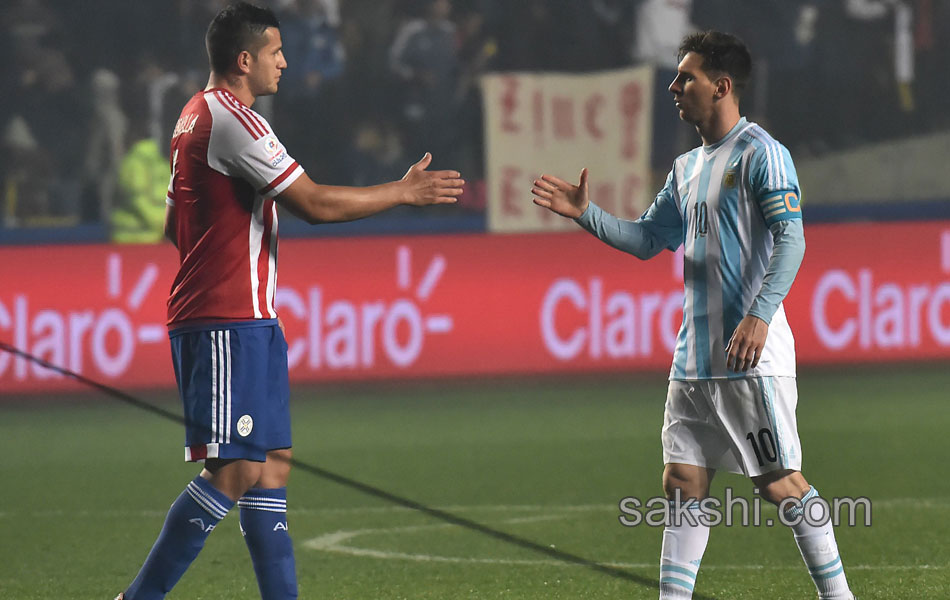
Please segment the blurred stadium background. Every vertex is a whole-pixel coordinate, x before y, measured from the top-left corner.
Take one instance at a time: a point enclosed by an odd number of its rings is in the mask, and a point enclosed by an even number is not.
[[[801,364],[799,415],[807,475],[826,496],[868,496],[874,504],[873,526],[842,529],[838,538],[852,584],[862,598],[950,598],[950,557],[944,541],[950,498],[945,465],[950,347],[950,142],[950,1],[927,0],[261,0],[278,11],[288,65],[278,94],[254,104],[315,181],[362,186],[398,177],[428,149],[438,168],[457,168],[469,183],[458,206],[388,212],[363,222],[309,227],[287,215],[281,222],[281,270],[276,302],[288,327],[298,469],[291,486],[291,516],[304,598],[655,598],[659,529],[621,527],[617,501],[660,494],[660,430],[665,383],[682,295],[675,254],[640,264],[533,207],[530,183],[542,169],[571,179],[587,165],[597,202],[633,219],[649,204],[675,156],[699,143],[694,131],[678,122],[668,93],[677,43],[689,31],[714,27],[736,33],[748,42],[757,65],[742,110],[789,147],[800,174],[808,249],[801,273],[786,304]],[[222,1],[8,0],[0,10],[0,86],[0,343],[23,354],[0,350],[0,465],[0,599],[113,597],[142,561],[172,498],[196,469],[181,462],[180,426],[159,414],[179,411],[164,327],[164,305],[177,255],[161,238],[169,136],[183,102],[207,82],[203,32]],[[786,530],[762,528],[714,530],[696,597],[724,599],[813,597],[813,588]],[[171,598],[256,598],[257,591],[235,520],[230,516]],[[27,354],[110,387],[96,390],[30,359]],[[752,497],[749,484],[725,475],[716,485]]]

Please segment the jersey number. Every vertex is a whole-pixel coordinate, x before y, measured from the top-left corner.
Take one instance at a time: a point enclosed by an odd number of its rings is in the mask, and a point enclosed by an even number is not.
[[[694,225],[694,238],[705,237],[708,231],[708,225],[707,206],[705,201],[694,204],[692,214]]]
[[[755,453],[759,466],[764,466],[763,456],[769,462],[774,463],[777,459],[777,451],[774,439],[771,431],[767,428],[759,429],[758,436],[758,440],[753,432],[749,432],[746,437],[749,441],[753,451]]]

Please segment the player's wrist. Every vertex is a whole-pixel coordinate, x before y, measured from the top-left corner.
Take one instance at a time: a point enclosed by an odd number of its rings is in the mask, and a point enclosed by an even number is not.
[[[390,188],[395,205],[410,205],[414,204],[414,196],[412,187],[405,178],[390,183]]]

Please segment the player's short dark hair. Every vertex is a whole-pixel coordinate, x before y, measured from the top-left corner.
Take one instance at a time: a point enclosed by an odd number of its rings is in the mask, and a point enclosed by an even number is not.
[[[734,35],[717,31],[710,30],[687,35],[681,43],[679,49],[678,59],[682,60],[688,52],[693,52],[702,56],[704,60],[701,68],[706,74],[719,73],[726,73],[732,80],[735,93],[737,97],[741,95],[751,77],[751,55],[746,45],[741,39]]]
[[[208,27],[205,38],[211,70],[221,75],[228,72],[241,52],[248,51],[255,55],[264,44],[264,31],[270,27],[279,28],[279,23],[272,10],[253,5],[246,2],[239,2],[228,6],[218,13]]]

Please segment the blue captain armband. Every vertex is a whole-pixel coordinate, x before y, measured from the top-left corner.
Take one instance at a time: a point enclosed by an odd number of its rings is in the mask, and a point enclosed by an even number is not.
[[[801,219],[802,215],[799,197],[798,193],[794,190],[784,190],[766,194],[764,198],[759,201],[760,206],[767,225],[771,226],[773,224],[780,221],[796,219]]]

